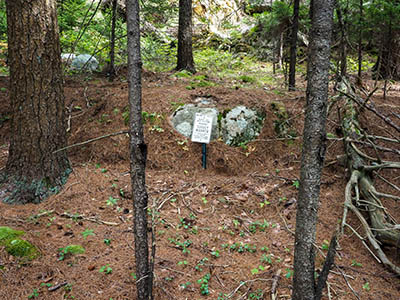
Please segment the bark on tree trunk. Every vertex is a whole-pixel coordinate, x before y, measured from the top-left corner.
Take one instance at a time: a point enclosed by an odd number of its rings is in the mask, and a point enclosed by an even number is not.
[[[179,0],[179,17],[178,38],[178,42],[177,65],[176,70],[186,70],[194,74],[196,71],[194,64],[193,54],[192,47],[192,0]]]
[[[8,28],[8,57],[10,68],[10,97],[12,109],[11,136],[8,159],[3,176],[3,183],[1,187],[6,196],[3,201],[11,203],[18,203],[39,202],[52,193],[56,192],[66,181],[71,170],[67,156],[66,151],[52,153],[58,149],[66,146],[66,128],[64,106],[63,83],[61,64],[61,58],[56,10],[56,1],[40,0],[35,1],[13,0],[7,0],[6,4]]]
[[[145,183],[145,168],[147,156],[147,146],[144,141],[141,101],[142,97],[141,74],[142,64],[140,48],[140,33],[139,4],[138,0],[127,0],[127,20],[128,42],[128,76],[129,92],[130,114],[130,157],[131,161],[130,165],[131,181],[133,191],[134,211],[134,228],[135,250],[137,299],[142,300],[148,300],[152,293],[152,275],[150,271],[147,229],[147,216],[148,196]]]
[[[109,80],[112,82],[114,79],[116,74],[115,73],[115,34],[116,20],[117,16],[116,14],[117,4],[117,0],[113,0],[112,5],[111,33],[110,42],[110,59],[108,71]]]
[[[291,40],[290,55],[289,76],[289,91],[294,91],[295,89],[295,78],[296,70],[297,42],[298,26],[299,28],[298,22],[299,24],[299,0],[295,0],[294,3],[293,15],[292,32]]]
[[[362,45],[363,25],[364,20],[363,13],[363,0],[360,0],[359,5],[359,15],[360,13],[359,20],[359,30],[358,49],[358,75],[357,82],[360,86],[362,82]]]
[[[300,175],[300,183],[296,221],[293,290],[292,300],[314,300],[315,296],[314,265],[315,255],[313,245],[315,239],[317,215],[319,200],[321,174],[324,158],[326,133],[325,128],[328,93],[329,73],[330,41],[332,26],[333,0],[324,1],[320,0],[313,0],[313,15],[308,68],[307,101]]]
[[[387,33],[383,35],[382,48],[381,54],[378,58],[378,61],[374,67],[375,71],[376,71],[374,75],[378,80],[383,79],[387,79],[400,80],[400,30],[394,29],[390,21]]]

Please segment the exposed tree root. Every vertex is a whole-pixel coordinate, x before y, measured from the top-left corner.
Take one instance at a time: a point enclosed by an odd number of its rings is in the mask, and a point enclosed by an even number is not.
[[[346,222],[348,212],[349,208],[357,217],[363,226],[366,238],[357,233],[357,236],[362,239],[363,243],[378,261],[398,275],[400,275],[400,268],[390,261],[382,249],[380,245],[388,245],[399,248],[400,234],[400,225],[395,223],[381,202],[380,198],[388,198],[399,200],[400,198],[394,195],[386,194],[376,191],[372,178],[373,171],[391,168],[396,168],[400,169],[400,163],[383,161],[379,157],[378,149],[373,146],[376,152],[378,158],[372,158],[364,153],[356,147],[354,141],[362,140],[363,136],[360,131],[360,127],[357,120],[358,112],[354,106],[354,102],[366,106],[366,101],[361,100],[354,94],[350,85],[346,80],[340,83],[342,89],[340,92],[348,98],[342,113],[343,118],[342,125],[345,136],[344,140],[347,157],[347,165],[351,175],[345,190],[345,204],[342,222],[342,233],[345,225],[355,232]],[[369,224],[358,208],[362,204],[368,213]],[[367,239],[372,249],[371,251],[363,240]],[[367,164],[366,160],[379,163],[372,165]],[[382,114],[377,113],[378,116],[386,121]],[[396,125],[387,123],[397,130]],[[373,144],[370,139],[369,143]]]

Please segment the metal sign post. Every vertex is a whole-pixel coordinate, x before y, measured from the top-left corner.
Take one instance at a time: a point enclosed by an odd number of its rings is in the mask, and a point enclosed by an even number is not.
[[[193,126],[192,139],[191,137],[192,142],[197,142],[202,144],[202,165],[204,169],[206,169],[207,145],[210,141],[212,128],[213,116],[197,113],[196,113],[194,122]]]

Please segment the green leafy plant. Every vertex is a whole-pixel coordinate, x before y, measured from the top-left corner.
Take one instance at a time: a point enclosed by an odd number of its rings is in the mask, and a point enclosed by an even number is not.
[[[201,271],[199,272],[203,271],[203,266],[209,261],[208,258],[204,257],[204,259],[203,257],[195,267],[196,272],[197,271]]]
[[[119,200],[118,198],[114,198],[111,196],[107,199],[106,204],[106,205],[111,206],[112,206],[116,205],[118,200]]]
[[[68,245],[68,246],[61,248],[58,249],[58,260],[61,261],[63,260],[69,255],[81,254],[85,252],[85,250],[82,246],[78,245]]]
[[[364,290],[369,291],[370,291],[371,287],[370,289],[370,285],[369,282],[365,282],[362,287]]]
[[[362,267],[362,264],[356,261],[357,260],[352,260],[351,266],[358,267]]]
[[[204,295],[208,295],[209,293],[209,280],[211,279],[211,275],[208,273],[201,278],[197,281],[200,285],[201,283],[200,290],[201,294]]]
[[[292,185],[297,189],[299,189],[300,184],[299,180],[295,180],[295,182],[294,180]]]
[[[253,268],[251,271],[252,275],[255,275],[259,273],[260,271],[264,271],[265,270],[264,266],[260,265],[256,268]]]
[[[99,270],[100,273],[108,274],[107,275],[112,273],[113,270],[112,269],[109,265],[109,264],[102,266]]]
[[[33,291],[29,296],[28,294],[28,299],[33,299],[39,297],[39,293],[38,289],[33,289]]]
[[[179,285],[183,288],[181,289],[184,289],[185,290],[189,288],[192,283],[188,281]]]
[[[290,278],[293,276],[294,271],[292,269],[286,268],[286,272],[285,277],[289,279]]]
[[[95,234],[94,235],[94,230],[90,229],[86,228],[88,229],[86,229],[82,232],[81,233],[85,240],[88,236],[94,236]]]

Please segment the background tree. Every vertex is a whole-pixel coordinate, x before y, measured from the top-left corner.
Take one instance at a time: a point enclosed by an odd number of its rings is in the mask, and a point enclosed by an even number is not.
[[[194,74],[196,71],[194,64],[192,45],[192,0],[179,0],[179,17],[178,40],[177,65],[176,70],[186,70]]]
[[[294,259],[293,300],[315,300],[316,288],[314,277],[315,270],[314,265],[315,257],[314,246],[320,187],[322,168],[325,154],[326,126],[326,112],[328,96],[330,44],[331,44],[332,20],[334,0],[314,0],[312,9],[313,14],[307,75],[308,81],[307,86],[305,123],[304,127],[300,177],[300,182],[296,220],[295,247]]]
[[[147,156],[147,146],[144,141],[141,100],[142,96],[141,74],[142,64],[140,46],[140,29],[139,6],[138,0],[127,0],[127,20],[128,42],[128,78],[129,92],[130,114],[130,166],[131,182],[133,191],[134,211],[134,227],[135,249],[136,272],[137,280],[137,299],[142,300],[148,300],[152,293],[152,275],[150,270],[147,232],[147,212],[148,196],[145,183],[145,168]]]
[[[295,0],[294,2],[293,11],[292,26],[292,30],[290,49],[290,53],[289,74],[289,91],[295,90],[295,76],[296,72],[297,42],[297,38],[299,23],[299,8],[300,2],[299,0]]]
[[[8,160],[3,175],[1,189],[6,192],[4,201],[11,203],[17,203],[38,202],[50,194],[57,191],[65,182],[71,170],[67,156],[66,151],[53,152],[66,145],[66,131],[64,111],[63,83],[56,8],[56,1],[39,0],[35,1],[11,0],[6,2],[8,30],[8,60],[10,72],[10,97],[12,109],[11,135]]]

